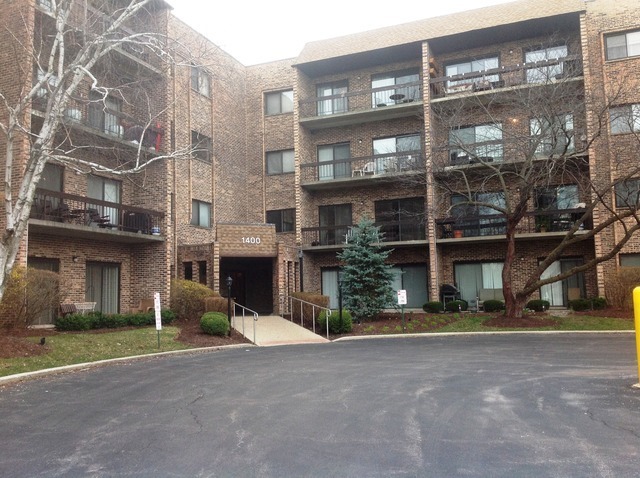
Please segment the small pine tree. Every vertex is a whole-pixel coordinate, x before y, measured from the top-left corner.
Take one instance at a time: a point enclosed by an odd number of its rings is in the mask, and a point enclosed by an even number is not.
[[[352,229],[352,233],[344,250],[338,254],[338,258],[342,261],[341,274],[343,301],[343,307],[351,312],[352,316],[359,322],[363,319],[372,318],[382,310],[392,304],[394,299],[394,292],[391,285],[393,278],[392,266],[384,263],[392,250],[383,250],[380,245],[381,237],[379,230],[370,219],[363,219]]]

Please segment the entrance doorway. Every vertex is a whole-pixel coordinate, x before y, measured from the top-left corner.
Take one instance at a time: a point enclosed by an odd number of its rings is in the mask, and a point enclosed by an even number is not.
[[[226,297],[226,280],[229,276],[232,280],[231,295],[237,303],[263,314],[269,314],[273,312],[273,258],[221,258],[220,275],[221,293]]]

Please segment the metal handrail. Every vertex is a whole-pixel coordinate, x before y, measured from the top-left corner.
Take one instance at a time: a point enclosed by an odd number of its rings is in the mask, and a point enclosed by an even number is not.
[[[258,313],[253,310],[241,305],[234,302],[233,305],[233,325],[235,329],[235,320],[237,316],[236,313],[236,307],[241,308],[242,312],[242,330],[241,332],[244,337],[247,338],[245,331],[245,322],[244,320],[247,312],[253,315],[253,343],[256,344],[256,324],[258,320]]]
[[[287,310],[290,314],[290,321],[293,322],[293,300],[299,302],[300,306],[300,325],[304,327],[304,319],[303,306],[306,304],[312,306],[312,328],[314,333],[316,333],[315,321],[317,308],[320,312],[325,311],[327,320],[326,321],[326,332],[327,340],[329,337],[329,317],[332,312],[330,308],[320,306],[314,303],[288,295],[280,295],[281,304],[287,304],[288,306]]]

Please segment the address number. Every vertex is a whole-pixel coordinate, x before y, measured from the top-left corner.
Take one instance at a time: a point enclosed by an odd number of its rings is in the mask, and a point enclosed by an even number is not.
[[[261,239],[258,237],[242,237],[242,243],[245,244],[253,244],[257,245],[261,244]]]

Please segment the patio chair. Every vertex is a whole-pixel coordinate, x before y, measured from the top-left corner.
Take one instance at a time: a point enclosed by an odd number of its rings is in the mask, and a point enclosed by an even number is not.
[[[352,177],[359,176],[363,176],[376,173],[375,172],[375,162],[371,161],[365,164],[362,169],[355,169],[352,173]]]

